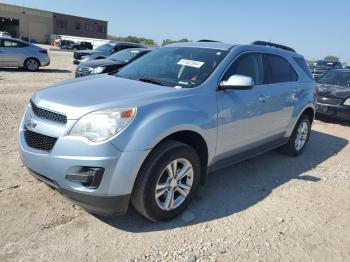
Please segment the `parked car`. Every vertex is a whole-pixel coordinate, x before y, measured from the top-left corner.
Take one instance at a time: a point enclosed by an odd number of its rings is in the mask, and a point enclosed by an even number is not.
[[[75,42],[70,40],[61,40],[60,43],[60,48],[63,49],[72,50],[75,48],[73,47],[79,45]]]
[[[73,43],[66,45],[65,49],[72,50],[92,50],[93,48],[93,44],[92,46],[91,42],[90,42],[83,41],[78,43]]]
[[[344,120],[350,120],[350,69],[338,69],[336,70],[332,70],[328,72],[322,77],[317,81],[320,85],[320,92],[317,101],[316,112],[321,116],[325,116],[339,119]]]
[[[334,62],[323,60],[318,60],[314,65],[313,71],[312,71],[314,79],[316,80],[323,76],[323,75],[329,71],[329,70],[342,68],[342,66],[341,62]]]
[[[153,51],[124,67],[115,75],[106,74],[70,80],[35,92],[26,110],[19,130],[19,142],[21,159],[35,177],[55,188],[91,212],[103,215],[124,214],[130,201],[139,212],[152,221],[167,220],[179,215],[191,201],[200,183],[204,184],[209,171],[213,171],[275,148],[279,148],[289,156],[297,156],[302,153],[308,141],[315,110],[316,96],[316,86],[303,57],[290,48],[261,41],[251,45],[238,45],[210,42],[171,44]]]
[[[73,56],[74,60],[73,63],[76,64],[87,61],[88,60],[100,59],[104,59],[115,53],[124,49],[131,48],[140,48],[144,47],[144,46],[137,44],[131,43],[118,42],[114,43],[107,43],[100,46],[93,50],[87,51],[76,51]]]
[[[48,66],[50,63],[50,59],[48,55],[48,51],[33,44],[17,39],[12,38],[0,37],[0,67],[22,67],[29,71],[35,71],[39,69],[39,67]]]
[[[12,38],[11,34],[7,32],[4,31],[0,31],[0,37],[3,37]]]
[[[114,54],[110,56],[105,59],[91,60],[81,63],[76,67],[75,77],[81,77],[95,74],[108,73],[115,73],[119,70],[126,65],[139,58],[151,51],[153,49],[147,48],[128,48],[130,49],[125,49]]]

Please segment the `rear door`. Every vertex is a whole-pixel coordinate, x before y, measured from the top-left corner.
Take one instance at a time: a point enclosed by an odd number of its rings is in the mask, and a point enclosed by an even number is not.
[[[22,42],[16,40],[8,39],[2,39],[1,53],[2,55],[2,62],[3,66],[23,66],[23,63],[27,55],[27,50],[26,48],[28,45]]]
[[[265,132],[273,136],[283,136],[289,125],[291,120],[296,102],[296,95],[299,91],[298,76],[294,69],[287,59],[281,56],[273,54],[263,53],[262,56],[264,71],[264,80],[263,84],[260,88],[262,95],[261,99],[265,105],[265,114],[266,128]]]

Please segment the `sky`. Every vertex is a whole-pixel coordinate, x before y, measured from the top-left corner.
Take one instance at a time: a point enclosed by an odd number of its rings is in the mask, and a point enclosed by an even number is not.
[[[159,44],[165,38],[175,39],[187,38],[195,41],[201,39],[213,39],[231,43],[245,44],[257,40],[270,41],[290,46],[309,59],[322,59],[327,55],[334,55],[339,56],[341,61],[350,64],[350,0],[344,0],[239,0],[178,0],[174,1],[158,0],[135,0],[131,1],[109,0],[94,1],[82,0],[0,0],[0,2],[74,15],[99,19],[108,21],[108,34],[118,36],[126,36],[130,35],[155,39]]]

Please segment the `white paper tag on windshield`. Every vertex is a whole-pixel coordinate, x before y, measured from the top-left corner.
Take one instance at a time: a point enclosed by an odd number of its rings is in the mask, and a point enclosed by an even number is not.
[[[182,59],[176,64],[181,65],[192,67],[199,68],[205,63],[203,62],[192,60]]]

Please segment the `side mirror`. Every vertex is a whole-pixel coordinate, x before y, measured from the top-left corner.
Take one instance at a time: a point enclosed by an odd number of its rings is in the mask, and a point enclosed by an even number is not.
[[[226,81],[222,81],[219,86],[219,89],[222,90],[230,89],[239,90],[249,90],[253,88],[255,84],[253,78],[248,76],[238,75],[233,75]]]

